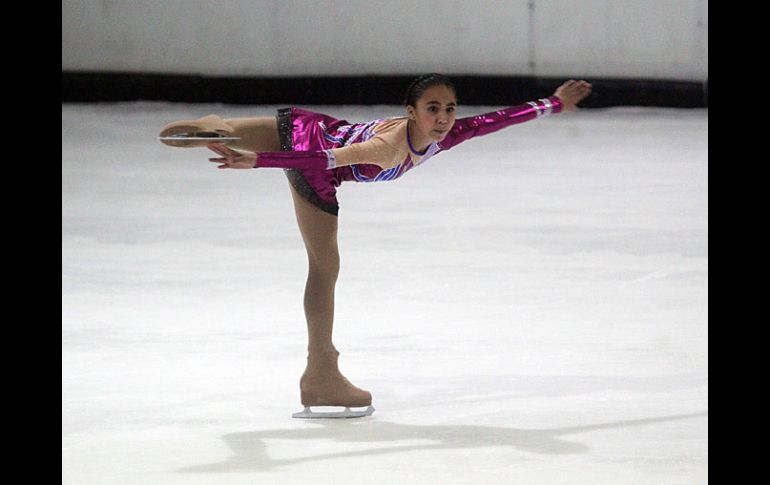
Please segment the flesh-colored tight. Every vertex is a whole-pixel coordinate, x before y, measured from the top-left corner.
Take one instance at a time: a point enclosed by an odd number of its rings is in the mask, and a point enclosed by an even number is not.
[[[337,239],[338,220],[336,216],[325,212],[313,205],[298,194],[290,184],[298,225],[307,251],[309,268],[304,297],[304,308],[308,331],[308,350],[311,354],[335,349],[332,340],[335,287],[340,267],[340,260]],[[227,145],[233,148],[254,152],[281,152],[276,117],[259,117],[257,118],[232,118],[223,120],[234,129],[233,135],[242,139]]]

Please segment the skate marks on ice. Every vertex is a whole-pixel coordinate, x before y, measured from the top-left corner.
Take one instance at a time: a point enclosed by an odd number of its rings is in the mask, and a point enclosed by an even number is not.
[[[301,463],[334,459],[381,455],[423,450],[448,450],[507,446],[526,452],[556,455],[586,453],[591,449],[587,445],[560,438],[565,436],[606,429],[642,426],[709,416],[707,410],[702,412],[632,420],[617,421],[580,426],[547,429],[523,429],[500,427],[465,425],[408,425],[370,419],[354,420],[310,420],[307,429],[280,429],[226,434],[222,438],[235,455],[223,462],[185,467],[176,471],[180,473],[217,473],[259,471],[266,471]],[[267,450],[269,440],[295,440],[299,443],[332,441],[356,447],[355,451],[337,451],[287,459],[271,458]],[[361,442],[378,447],[360,450]],[[414,444],[417,440],[430,443]]]

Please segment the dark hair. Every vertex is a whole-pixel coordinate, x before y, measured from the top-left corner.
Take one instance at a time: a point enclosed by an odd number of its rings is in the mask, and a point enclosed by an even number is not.
[[[417,100],[421,98],[425,91],[431,87],[441,85],[449,88],[456,94],[456,90],[454,84],[447,76],[436,73],[431,73],[422,75],[412,81],[407,90],[404,102],[404,105],[416,107]]]

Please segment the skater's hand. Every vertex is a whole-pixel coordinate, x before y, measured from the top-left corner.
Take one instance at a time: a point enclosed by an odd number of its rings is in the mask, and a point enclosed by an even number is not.
[[[582,80],[581,81],[569,80],[564,83],[556,89],[554,96],[559,97],[563,105],[563,111],[573,111],[577,110],[577,104],[589,95],[590,95],[592,88],[591,84]]]
[[[231,168],[238,169],[251,169],[255,167],[257,156],[253,153],[242,153],[231,149],[220,143],[213,143],[206,146],[211,150],[221,156],[216,158],[209,158],[209,161],[215,163],[222,163],[216,168],[223,169]]]

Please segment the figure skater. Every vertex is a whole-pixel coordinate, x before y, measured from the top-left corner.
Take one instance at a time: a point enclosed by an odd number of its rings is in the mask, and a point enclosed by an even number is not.
[[[283,168],[290,184],[298,225],[307,251],[309,267],[304,296],[304,310],[308,329],[307,366],[300,380],[301,402],[305,409],[293,417],[357,417],[370,415],[374,410],[370,393],[351,384],[340,371],[338,365],[339,353],[332,341],[335,287],[340,266],[337,236],[339,205],[336,196],[337,187],[344,181],[369,182],[393,180],[432,157],[474,137],[486,135],[516,124],[572,109],[591,92],[591,84],[585,81],[569,80],[558,87],[552,96],[484,114],[456,119],[458,105],[455,87],[450,79],[443,75],[434,73],[420,76],[409,85],[405,99],[406,116],[379,119],[365,123],[353,123],[295,107],[279,109],[276,117],[223,119],[213,114],[197,120],[174,122],[164,127],[159,137],[166,145],[181,147],[207,147],[219,156],[208,159],[222,169]],[[323,413],[310,409],[319,406],[345,407],[343,412]]]

